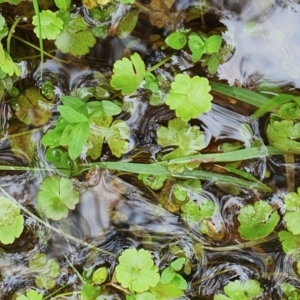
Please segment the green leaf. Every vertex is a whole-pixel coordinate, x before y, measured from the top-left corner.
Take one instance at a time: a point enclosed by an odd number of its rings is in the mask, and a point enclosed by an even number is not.
[[[190,34],[188,40],[188,46],[192,53],[192,61],[195,62],[199,60],[203,55],[206,51],[206,48],[204,40],[198,35],[196,34]]]
[[[298,300],[300,297],[300,290],[292,285],[293,284],[287,283],[282,283],[280,286],[281,289],[284,294],[284,295],[288,297],[287,300]],[[287,298],[282,298],[285,299]]]
[[[49,10],[44,10],[40,12],[40,24],[39,24],[37,16],[33,16],[32,24],[36,26],[34,29],[35,34],[39,37],[39,33],[41,30],[42,38],[44,39],[55,40],[57,37],[61,32],[63,28],[63,22],[60,18],[59,19],[55,13]],[[42,30],[38,29],[40,25]]]
[[[130,10],[121,20],[117,28],[116,33],[119,38],[125,38],[128,36],[129,36],[136,26],[138,20],[139,10],[137,9],[132,9],[134,10]]]
[[[204,201],[200,203],[200,206],[194,202],[190,201],[182,205],[181,205],[180,209],[184,213],[181,215],[184,220],[188,222],[198,222],[204,218],[209,218],[213,216],[215,212],[216,207],[214,202],[209,200],[204,200]]]
[[[196,151],[203,149],[205,146],[205,138],[203,133],[198,126],[191,126],[186,122],[182,121],[179,117],[168,122],[168,127],[161,126],[157,131],[157,143],[164,147],[177,146],[178,148],[167,154],[162,158],[165,160],[173,159],[179,157],[187,156],[196,153]]]
[[[56,6],[61,10],[66,10],[70,7],[71,3],[71,0],[54,0]]]
[[[300,235],[294,235],[291,233],[287,231],[280,231],[278,234],[279,239],[282,245],[283,250],[286,254],[291,255],[299,251],[300,245]]]
[[[67,30],[57,37],[55,43],[58,49],[65,53],[71,53],[72,55],[79,56],[87,54],[89,52],[90,48],[94,46],[96,42],[96,40],[92,32],[88,28],[88,24],[86,23],[81,15],[73,15],[69,23]]]
[[[135,0],[120,0],[121,3],[126,4],[134,4],[135,2]]]
[[[210,56],[207,61],[208,72],[213,75],[214,74],[216,73],[220,64],[221,60],[220,54],[216,53],[218,54],[212,55]]]
[[[177,287],[182,290],[188,289],[187,288],[187,283],[186,281],[180,274],[176,273],[171,282],[172,283]]]
[[[42,138],[41,141],[43,145],[47,146],[51,146],[56,147],[60,145],[60,140],[63,133],[65,129],[68,124],[66,123],[58,123],[60,121],[57,121],[57,126],[57,127],[53,129],[48,131]]]
[[[92,279],[94,283],[99,285],[106,281],[106,280],[108,276],[108,269],[106,267],[102,267],[95,270],[95,272],[93,274]]]
[[[145,83],[144,88],[147,89],[151,90],[152,93],[158,93],[158,84],[157,79],[152,73],[148,72],[146,72],[145,77]]]
[[[147,291],[151,287],[156,286],[160,279],[157,266],[154,265],[154,262],[149,251],[142,249],[138,250],[134,248],[124,250],[119,258],[119,263],[116,268],[116,278],[121,284],[123,288],[128,288],[132,291],[140,293]]]
[[[180,271],[182,268],[186,260],[186,258],[184,257],[182,257],[177,259],[171,263],[171,267],[176,271]]]
[[[175,77],[175,81],[171,85],[171,90],[166,100],[166,104],[171,108],[169,109],[175,110],[176,116],[181,118],[184,121],[188,121],[191,119],[203,114],[211,109],[211,101],[213,97],[208,93],[211,89],[208,81],[206,78],[197,76],[192,77],[192,78],[185,74],[178,74]]]
[[[18,101],[15,107],[16,116],[17,116],[19,120],[26,124],[32,124],[37,127],[46,124],[52,116],[52,112],[53,104],[48,101],[47,99],[42,96],[38,88],[34,87],[25,90],[25,92],[18,97]]]
[[[96,297],[100,295],[100,287],[95,287],[90,283],[86,283],[83,287],[81,294],[82,300],[96,300]]]
[[[85,102],[78,98],[70,96],[64,96],[60,99],[64,106],[70,107],[77,111],[81,108],[85,106],[86,104]]]
[[[134,54],[130,56],[130,60],[126,57],[121,60],[117,60],[114,64],[113,70],[113,74],[112,78],[110,82],[111,86],[117,90],[121,90],[122,94],[131,94],[136,91],[144,77],[145,73],[145,65],[143,61],[138,53],[134,53]]]
[[[2,71],[10,76],[12,76],[15,74],[16,76],[20,76],[21,74],[21,72],[19,68],[14,62],[11,57],[7,52],[3,50],[3,47],[1,43],[0,43],[2,51],[2,54],[0,51],[0,55],[4,54],[4,57],[0,58],[0,67]]]
[[[209,54],[215,53],[218,52],[222,43],[222,37],[218,35],[213,35],[209,37],[205,40],[206,49],[206,53]]]
[[[170,47],[176,50],[180,50],[181,49],[186,45],[187,41],[186,33],[178,31],[179,32],[174,32],[172,33],[166,38],[165,43]]]
[[[43,295],[33,290],[31,290],[26,293],[26,296],[24,295],[19,296],[15,299],[18,300],[41,300],[43,299]]]
[[[300,143],[295,140],[300,138],[300,123],[295,123],[291,120],[284,120],[282,121],[274,121],[268,125],[266,132],[270,145],[279,150],[286,153],[291,153],[300,154]]]
[[[158,298],[156,298],[153,294],[149,292],[144,292],[146,293],[137,294],[135,298],[132,299],[134,300],[158,300]],[[125,299],[127,300],[127,298]]]
[[[158,190],[162,188],[164,185],[167,176],[163,175],[155,175],[143,174],[139,174],[138,177],[138,179],[143,181],[144,184],[154,190]]]
[[[299,195],[300,191],[300,187],[299,189],[298,187],[297,192],[298,193],[292,192],[288,194],[284,197],[285,207],[288,212],[286,212],[283,218],[289,231],[296,235],[300,234],[300,230],[298,224],[299,224],[300,214],[300,197]]]
[[[69,209],[74,209],[76,204],[79,202],[79,195],[78,191],[74,190],[73,185],[71,180],[66,178],[61,178],[57,175],[53,175],[55,176],[45,178],[40,185],[40,189],[37,195],[37,203],[39,207],[46,215],[49,218],[56,220],[67,217]]]
[[[184,293],[183,290],[180,289],[172,283],[166,284],[164,284],[160,282],[159,281],[155,287],[150,287],[150,292],[159,300],[168,300],[173,298],[177,298],[181,297]]]
[[[20,213],[20,209],[18,205],[10,199],[0,196],[0,242],[3,244],[10,244],[14,242],[15,238],[19,238],[24,228],[24,218]]]
[[[52,258],[48,260],[47,261],[47,256],[43,253],[36,253],[32,258],[32,259],[29,263],[29,269],[33,272],[37,273],[37,275],[35,279],[36,285],[40,288],[52,289],[55,285],[56,283],[55,279],[59,276],[60,272],[60,269],[58,264],[56,260]]]
[[[100,157],[100,156],[102,152],[102,146],[106,132],[106,131],[109,127],[112,121],[112,117],[97,117],[91,116],[90,118],[89,116],[90,132],[88,137],[87,144],[86,142],[88,149],[86,155],[91,157],[94,160]]]
[[[101,101],[102,105],[104,114],[104,116],[114,116],[120,114],[122,111],[121,107],[113,102],[111,101],[103,100]]]
[[[79,113],[74,109],[72,107],[59,105],[57,108],[61,115],[67,122],[72,123],[88,122],[88,118],[84,115],[80,113]]]
[[[280,218],[278,212],[276,211],[273,212],[272,206],[265,201],[259,200],[253,205],[247,205],[243,207],[240,211],[238,218],[240,225],[238,229],[240,233],[242,238],[250,240],[254,240],[258,238],[262,238],[267,236],[273,232]]]
[[[110,149],[111,150],[113,155],[117,157],[121,157],[121,155],[129,151],[129,143],[127,140],[130,136],[130,130],[128,126],[125,121],[119,120],[115,120],[117,121],[114,121],[109,129],[109,133],[105,136]]]
[[[171,282],[174,277],[176,273],[172,267],[168,267],[164,269],[161,274],[160,282],[164,284],[167,284]]]
[[[74,160],[79,157],[80,153],[82,152],[83,148],[87,141],[89,136],[89,126],[88,122],[83,122],[75,125],[70,135],[70,139],[71,141],[68,146],[68,152],[71,159]]]
[[[236,280],[234,281],[229,283],[224,287],[224,291],[225,293],[228,297],[225,296],[221,294],[215,295],[213,299],[216,300],[226,300],[224,299],[233,300],[247,300],[252,299],[260,295],[263,291],[264,290],[260,287],[260,283],[255,280],[249,279],[244,283],[240,282],[242,281]]]
[[[4,38],[8,33],[8,29],[5,18],[1,15],[0,16],[0,40]]]

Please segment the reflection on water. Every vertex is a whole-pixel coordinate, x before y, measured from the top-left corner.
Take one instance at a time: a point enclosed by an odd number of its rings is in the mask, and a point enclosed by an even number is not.
[[[300,4],[292,3],[285,1],[286,5],[280,5],[271,0],[263,1],[256,1],[246,1],[244,5],[238,5],[237,11],[231,9],[231,5],[219,12],[223,15],[220,20],[227,28],[224,37],[226,41],[234,46],[234,52],[231,58],[219,67],[219,79],[225,79],[232,85],[236,80],[242,84],[251,84],[251,81],[258,82],[271,82],[280,85],[292,84],[299,89],[300,85],[300,69],[299,65],[300,51],[300,38],[298,30],[300,23],[299,12],[300,14]],[[231,1],[233,4],[239,1]]]

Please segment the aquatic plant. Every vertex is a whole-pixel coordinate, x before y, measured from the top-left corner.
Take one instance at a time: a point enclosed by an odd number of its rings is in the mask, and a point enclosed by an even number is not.
[[[8,198],[1,196],[0,199],[0,215],[1,213],[0,222],[0,242],[4,244],[10,244],[14,242],[15,238],[19,238],[23,231],[24,225],[24,218],[21,214],[20,207],[13,202]]]

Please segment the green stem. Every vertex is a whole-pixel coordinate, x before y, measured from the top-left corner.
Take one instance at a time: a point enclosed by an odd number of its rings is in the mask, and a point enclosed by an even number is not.
[[[171,59],[172,55],[169,55],[167,56],[161,61],[145,71],[150,72],[151,72],[163,65],[169,60]]]
[[[68,292],[60,294],[51,298],[52,299],[58,299],[64,296],[68,296],[77,295],[83,293],[80,291],[74,291],[72,292]],[[47,298],[43,298],[43,299],[47,299],[48,297]]]
[[[44,54],[43,47],[42,32],[40,14],[38,0],[33,0],[33,5],[36,17],[37,17],[38,25],[38,30],[39,34],[38,35],[40,48],[41,62],[41,77],[43,72]]]
[[[22,205],[8,193],[0,186],[0,191],[7,197],[17,204],[26,214],[30,216],[38,222],[40,223],[51,230],[59,234],[60,235],[66,236],[69,240],[72,240],[82,245],[99,252],[113,256],[114,256],[114,254],[104,250],[100,249],[95,246],[81,240],[64,232],[61,230],[56,228],[43,220],[35,215]]]
[[[43,297],[43,300],[45,300],[49,298],[53,299],[56,297],[61,295],[61,294],[56,296],[53,298],[51,297],[56,294],[61,290],[64,289],[67,285],[67,284],[57,289],[52,293],[45,297]]]
[[[19,37],[14,35],[14,38],[21,41],[31,47],[50,57],[57,61],[67,64],[70,64],[71,62],[69,59],[68,61],[62,60],[54,56],[47,52],[42,50],[42,48],[40,48],[29,42]]]
[[[7,53],[10,54],[11,39],[13,35],[15,29],[18,24],[24,17],[25,16],[19,16],[14,22],[11,28],[10,29],[9,33],[7,37]]]

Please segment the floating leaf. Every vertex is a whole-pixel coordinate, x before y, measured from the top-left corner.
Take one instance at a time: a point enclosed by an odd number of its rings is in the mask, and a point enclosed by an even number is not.
[[[121,20],[119,24],[116,32],[117,36],[121,38],[125,38],[128,36],[128,34],[129,36],[136,26],[138,20],[139,10],[137,9],[132,9],[134,10],[130,10]]]
[[[286,212],[283,218],[286,224],[288,230],[295,235],[296,235],[300,234],[300,230],[298,224],[299,224],[300,214],[300,195],[299,197],[300,192],[300,188],[298,186],[297,193],[293,192],[292,192],[288,194],[284,197],[285,207],[288,212]]]
[[[82,291],[81,292],[81,296],[82,300],[94,300],[99,299],[96,297],[100,295],[101,288],[100,287],[96,287],[91,284],[92,283],[87,282],[83,287]]]
[[[138,53],[134,53],[134,54],[130,56],[130,60],[127,58],[123,58],[122,60],[118,60],[114,63],[113,74],[112,78],[110,82],[111,86],[118,90],[121,90],[122,94],[132,94],[139,86],[145,74],[145,65],[143,61]]]
[[[35,279],[36,284],[39,288],[43,288],[50,289],[54,287],[56,283],[55,279],[59,276],[60,272],[60,270],[59,266],[57,262],[54,258],[47,260],[47,256],[43,253],[36,253],[33,257],[31,261],[29,262],[29,266],[30,270],[36,273],[37,273],[37,275]]]
[[[225,296],[221,294],[215,295],[213,299],[216,300],[227,300],[225,299],[232,300],[247,300],[252,299],[260,295],[263,291],[258,281],[250,279],[249,279],[244,283],[240,282],[242,281],[236,280],[234,281],[229,283],[224,287],[224,291],[227,296]]]
[[[171,91],[166,100],[166,104],[172,109],[176,111],[176,116],[181,118],[184,121],[188,121],[192,118],[194,118],[210,110],[212,105],[211,104],[212,96],[208,93],[211,89],[208,81],[206,78],[197,76],[192,77],[192,78],[185,74],[177,74],[174,81],[171,85]]]
[[[70,53],[74,55],[84,55],[88,53],[91,47],[95,46],[96,40],[92,32],[88,28],[88,24],[85,22],[83,17],[79,15],[76,15],[71,17],[67,30],[57,37],[55,43],[59,50],[60,50],[64,53]]]
[[[282,245],[283,250],[286,254],[291,255],[298,252],[300,247],[300,235],[294,235],[291,233],[287,231],[280,231],[278,234],[279,239]]]
[[[37,127],[43,125],[48,122],[52,115],[53,104],[49,102],[46,98],[42,96],[38,88],[34,87],[31,87],[18,97],[18,101],[15,107],[16,116],[17,116],[19,120],[26,124],[32,124]]]
[[[159,300],[161,300],[177,298],[181,297],[184,293],[184,291],[173,284],[174,283],[164,284],[158,281],[158,284],[154,287],[150,287],[150,290],[153,295]]]
[[[150,187],[150,188],[154,190],[158,190],[162,188],[165,182],[166,178],[166,176],[164,175],[153,175],[143,174],[139,174],[138,177],[139,180],[142,180],[145,185]]]
[[[267,131],[266,130],[267,135],[270,145],[279,150],[283,152],[288,152],[298,154],[300,154],[300,143],[297,141],[300,137],[300,123],[295,123],[291,120],[287,120],[277,121],[276,120],[268,124]]]
[[[187,41],[186,33],[178,31],[179,32],[174,32],[172,33],[166,38],[165,43],[170,47],[176,50],[180,50],[181,49],[186,45]]]
[[[162,126],[157,130],[158,144],[164,147],[176,146],[179,147],[168,154],[164,155],[163,159],[166,160],[190,155],[196,153],[196,151],[203,149],[205,147],[204,134],[200,130],[199,126],[191,126],[186,122],[182,121],[179,117],[168,122],[168,127]]]
[[[201,202],[200,206],[196,203],[194,201],[190,201],[182,205],[181,206],[180,208],[183,213],[181,215],[184,220],[188,222],[198,222],[205,218],[209,218],[213,216],[216,208],[214,202],[209,200],[204,200],[206,201]]]
[[[38,18],[37,16],[33,16],[32,24],[36,26],[34,29],[35,34],[40,38],[39,34],[41,30],[42,38],[43,39],[55,40],[57,37],[61,32],[63,28],[63,21],[53,12],[49,10],[44,10],[40,12],[40,23],[38,22]],[[41,29],[40,31],[40,27],[41,25]]]
[[[113,155],[117,157],[121,157],[121,155],[129,151],[129,143],[127,140],[130,136],[130,130],[128,125],[124,121],[120,120],[115,120],[112,124],[109,129],[109,133],[105,136],[110,149],[111,149]]]
[[[149,251],[142,249],[138,250],[134,248],[124,250],[119,258],[119,263],[116,268],[116,276],[117,280],[121,283],[122,287],[128,288],[132,291],[140,293],[146,291],[151,287],[156,286],[160,278],[158,272],[158,267],[154,265],[154,262]]]
[[[0,198],[0,242],[3,244],[10,244],[14,242],[15,238],[19,238],[23,231],[24,225],[24,218],[20,213],[20,209],[18,205],[9,198],[1,197]]]
[[[273,232],[280,218],[278,212],[276,211],[273,212],[272,206],[265,201],[259,200],[253,205],[247,205],[243,207],[240,211],[238,218],[240,225],[238,229],[241,235],[244,239],[254,240],[258,238],[262,238],[267,236]]]
[[[92,279],[95,284],[99,285],[106,281],[106,280],[108,276],[108,269],[106,267],[102,267],[95,270],[95,272],[93,274]]]
[[[26,293],[26,296],[24,295],[19,296],[15,299],[18,300],[41,300],[43,299],[43,295],[33,290],[31,290]]]
[[[49,218],[56,220],[67,217],[69,209],[74,209],[76,204],[79,202],[79,195],[78,191],[74,190],[73,185],[71,180],[66,178],[61,178],[55,174],[54,176],[45,178],[40,185],[40,189],[37,195],[37,203],[39,207],[46,215]]]

